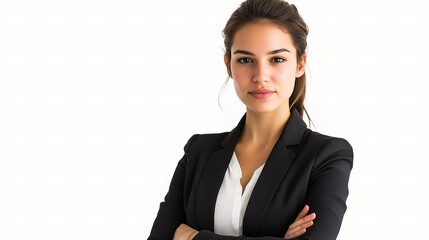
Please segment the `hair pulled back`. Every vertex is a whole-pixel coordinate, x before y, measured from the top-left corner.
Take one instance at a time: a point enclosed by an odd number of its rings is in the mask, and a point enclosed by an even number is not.
[[[280,27],[291,35],[293,44],[297,51],[297,59],[301,59],[301,58],[305,52],[307,45],[308,27],[299,14],[297,8],[292,4],[290,4],[282,0],[246,0],[235,10],[227,22],[223,32],[225,51],[225,55],[228,61],[228,65],[230,66],[231,56],[231,49],[235,33],[246,24],[250,23],[265,22],[270,22]],[[289,100],[289,109],[296,108],[302,117],[307,111],[304,106],[304,101],[306,89],[306,78],[305,73],[303,75],[295,80],[295,86],[292,94]]]

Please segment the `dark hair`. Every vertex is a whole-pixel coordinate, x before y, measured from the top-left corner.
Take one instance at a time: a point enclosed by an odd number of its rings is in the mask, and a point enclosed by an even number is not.
[[[305,52],[307,45],[306,39],[308,34],[308,27],[299,14],[297,8],[292,4],[290,4],[282,0],[248,0],[241,3],[241,4],[233,13],[227,22],[223,32],[225,51],[225,55],[228,61],[228,66],[230,66],[231,56],[231,49],[233,42],[234,34],[243,26],[248,23],[269,22],[274,24],[280,27],[290,34],[294,45],[297,51],[297,59],[301,58]],[[303,75],[295,80],[295,86],[292,94],[289,100],[290,108],[296,108],[302,117],[304,112],[305,112],[310,121],[311,121],[304,106],[304,101],[306,89],[306,78],[305,73]]]

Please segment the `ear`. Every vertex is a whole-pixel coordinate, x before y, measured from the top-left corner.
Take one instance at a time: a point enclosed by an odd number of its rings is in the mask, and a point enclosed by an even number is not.
[[[230,60],[225,54],[224,57],[224,61],[227,71],[229,77],[232,78],[232,76],[230,64]]]
[[[302,76],[305,72],[306,57],[307,57],[306,53],[304,53],[300,58],[299,60],[298,58],[296,73],[296,78],[298,78]]]

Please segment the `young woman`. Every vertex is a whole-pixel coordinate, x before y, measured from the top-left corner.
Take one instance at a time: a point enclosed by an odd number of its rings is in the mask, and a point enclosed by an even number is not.
[[[343,139],[331,137],[314,132],[308,129],[302,118],[304,113],[306,48],[308,29],[295,7],[281,0],[247,0],[232,14],[224,29],[225,54],[224,59],[228,75],[233,81],[237,95],[245,105],[247,110],[237,127],[226,133],[193,135],[184,148],[185,154],[178,164],[165,200],[161,205],[148,240],[244,239],[253,238],[310,239],[325,240],[336,239],[346,208],[349,175],[352,168],[353,151],[348,142]]]

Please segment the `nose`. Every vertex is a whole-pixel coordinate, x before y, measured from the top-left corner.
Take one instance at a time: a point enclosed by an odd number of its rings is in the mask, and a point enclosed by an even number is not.
[[[259,63],[255,65],[254,73],[253,76],[252,81],[256,83],[268,82],[269,81],[269,77],[268,76],[269,70],[267,66],[263,63],[259,62]]]

